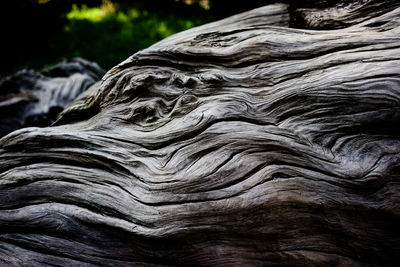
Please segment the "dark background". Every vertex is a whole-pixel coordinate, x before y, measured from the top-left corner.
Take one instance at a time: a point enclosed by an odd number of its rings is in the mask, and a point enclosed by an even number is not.
[[[274,1],[238,1],[216,0],[211,1],[187,0],[147,0],[143,1],[113,0],[11,0],[1,2],[1,18],[2,36],[0,72],[0,79],[22,68],[32,68],[38,70],[64,60],[80,57],[96,62],[105,69],[109,69],[140,49],[145,48],[169,35],[183,30],[273,2]]]

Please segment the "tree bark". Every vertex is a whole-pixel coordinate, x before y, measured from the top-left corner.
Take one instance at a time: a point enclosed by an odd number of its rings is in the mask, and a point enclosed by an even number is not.
[[[54,126],[46,128],[26,128],[9,134],[0,141],[0,262],[7,265],[119,266],[171,265],[234,266],[399,266],[400,244],[400,127],[400,7],[389,0],[385,6],[381,1],[374,12],[360,13],[355,20],[319,30],[289,28],[294,14],[285,3],[270,5],[174,35],[132,56],[109,71],[99,83],[65,110]],[[319,13],[322,9],[308,9],[306,14]],[[358,1],[360,5],[376,5],[371,1]]]

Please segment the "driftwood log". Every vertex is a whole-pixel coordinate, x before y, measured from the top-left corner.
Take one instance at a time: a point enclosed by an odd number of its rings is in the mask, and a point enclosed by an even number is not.
[[[46,69],[39,73],[32,70],[22,70],[11,76],[6,77],[0,81],[0,138],[13,131],[22,128],[32,126],[49,126],[54,122],[58,115],[64,108],[96,82],[100,80],[105,73],[97,64],[81,59],[76,59],[69,62],[63,62]]]
[[[175,265],[232,266],[267,265],[312,266],[400,266],[400,9],[395,1],[343,1],[334,7],[296,9],[286,4],[270,5],[177,34],[135,54],[108,72],[101,82],[67,108],[53,127],[20,129],[0,140],[0,261],[1,265],[110,266]],[[302,29],[288,27],[301,20]]]

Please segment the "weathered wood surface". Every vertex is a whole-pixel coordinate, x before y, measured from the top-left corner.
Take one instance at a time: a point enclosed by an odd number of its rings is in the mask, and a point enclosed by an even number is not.
[[[400,8],[393,7],[382,13],[368,13],[363,19],[341,29],[319,31],[288,28],[291,18],[284,3],[258,9],[178,34],[134,55],[108,72],[99,85],[71,105],[53,127],[21,129],[0,140],[0,263],[10,265],[96,265],[119,266],[165,265],[244,266],[254,265],[327,266],[400,266],[400,127]]]
[[[6,77],[0,81],[0,137],[18,129],[31,126],[49,126],[54,122],[58,114],[79,95],[96,82],[100,80],[105,73],[97,64],[81,59],[76,59],[72,61],[60,63],[39,73],[32,70],[22,70],[11,76]]]

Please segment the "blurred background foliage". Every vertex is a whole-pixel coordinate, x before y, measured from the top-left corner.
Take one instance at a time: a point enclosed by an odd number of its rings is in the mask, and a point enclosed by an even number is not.
[[[80,57],[96,62],[105,69],[109,69],[137,51],[143,49],[160,40],[174,33],[265,4],[272,1],[187,0],[86,0],[6,0],[1,3],[2,8],[0,22],[3,28],[0,70],[0,78],[23,68],[31,68],[39,70],[60,61]]]

